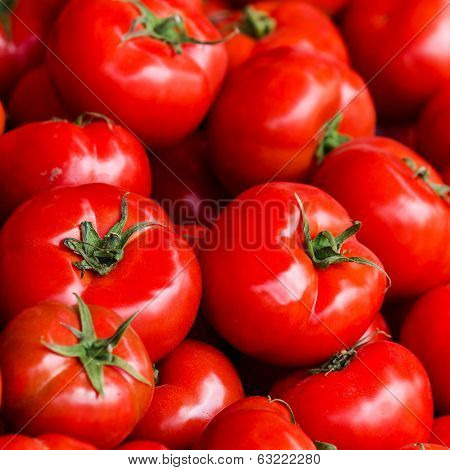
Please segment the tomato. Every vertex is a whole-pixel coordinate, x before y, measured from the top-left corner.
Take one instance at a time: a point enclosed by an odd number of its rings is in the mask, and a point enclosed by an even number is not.
[[[114,118],[137,133],[150,146],[160,147],[173,145],[193,131],[201,122],[216,95],[225,73],[227,62],[225,47],[221,44],[204,44],[210,42],[215,43],[220,40],[220,34],[200,11],[193,9],[184,9],[172,0],[72,0],[60,15],[56,24],[52,46],[58,59],[52,54],[48,54],[51,76],[67,108],[76,114],[87,110],[100,112]],[[163,38],[157,39],[151,36],[152,27]],[[74,41],[74,37],[83,38],[83,41]]]
[[[442,175],[443,179],[446,184],[450,185],[450,165],[449,165],[443,170]]]
[[[175,223],[182,225],[189,225],[198,224],[208,226],[216,219],[220,209],[220,203],[229,196],[221,186],[207,166],[209,151],[206,139],[203,133],[198,132],[193,134],[176,146],[158,152],[158,158],[152,159],[152,168],[154,176],[153,198],[158,201],[167,212]]]
[[[353,225],[345,209],[319,188],[295,183],[272,183],[266,186],[255,187],[241,194],[222,212],[212,233],[211,245],[200,252],[204,281],[205,312],[209,321],[225,339],[240,351],[269,363],[287,366],[308,365],[324,360],[347,344],[354,344],[368,328],[382,303],[386,286],[386,278],[375,255],[353,237],[359,228],[358,224]],[[324,237],[332,244],[333,237],[338,237],[335,249],[330,248]]]
[[[377,341],[342,351],[317,368],[298,377],[297,381],[277,395],[292,407],[296,420],[300,423],[304,431],[314,440],[333,443],[338,449],[398,449],[412,442],[427,442],[433,420],[433,406],[430,382],[422,365],[414,355],[401,345],[388,341]]]
[[[330,14],[335,14],[339,12],[341,10],[348,4],[350,0],[306,0],[307,2],[312,4]]]
[[[61,187],[35,196],[23,205],[9,218],[0,234],[0,295],[3,305],[1,313],[3,322],[15,316],[22,310],[44,300],[57,300],[67,304],[72,303],[72,292],[78,293],[87,303],[109,307],[126,319],[137,311],[141,312],[132,325],[147,347],[152,360],[157,361],[177,346],[189,331],[197,311],[201,293],[201,280],[199,267],[193,252],[176,234],[166,214],[154,201],[132,193],[127,196],[124,189],[104,184],[91,184],[71,187]],[[89,249],[90,244],[97,246],[96,254]],[[111,228],[116,235],[111,235]]]
[[[440,445],[435,444],[419,443],[413,443],[415,444],[410,444],[405,446],[400,449],[402,450],[448,450],[448,448]]]
[[[315,450],[316,448],[312,441],[292,419],[289,409],[286,405],[276,400],[256,396],[245,398],[229,406],[217,415],[207,426],[195,448],[206,450]]]
[[[227,406],[243,397],[242,385],[238,376],[229,360],[219,351],[211,346],[197,341],[187,340],[164,359],[158,366],[158,383],[152,403],[144,418],[139,422],[132,435],[136,439],[154,440],[162,443],[172,449],[182,449],[191,448],[200,436],[204,428],[217,413]]]
[[[362,229],[359,236],[362,242],[378,255],[392,280],[391,296],[405,298],[417,295],[450,279],[450,246],[448,242],[450,235],[450,208],[448,200],[448,188],[442,185],[442,180],[433,168],[418,155],[403,145],[392,140],[378,137],[356,139],[337,148],[329,154],[313,178],[313,184],[323,189],[340,202],[349,212],[351,217],[362,222]]]
[[[430,439],[430,443],[438,444],[445,446],[450,446],[450,415],[445,415],[447,416],[442,416],[434,419],[433,424],[432,431]]]
[[[8,102],[8,111],[10,119],[15,125],[21,125],[26,123],[49,120],[56,117],[62,119],[69,118],[68,113],[64,110],[59,98],[56,93],[52,84],[51,84],[47,69],[43,64],[41,66],[34,68],[25,74],[13,89]]]
[[[427,370],[432,384],[435,403],[438,413],[450,414],[450,377],[448,373],[450,366],[450,284],[429,291],[414,304],[403,325],[401,332],[401,342],[418,356]]]
[[[287,47],[280,47],[255,56],[231,73],[211,113],[209,121],[209,140],[211,147],[211,160],[215,171],[224,186],[235,194],[248,187],[274,178],[278,180],[296,180],[306,175],[310,168],[313,156],[320,138],[320,129],[337,111],[340,98],[340,75],[335,65],[307,51],[300,51]]]
[[[426,106],[421,115],[417,129],[417,136],[418,146],[426,158],[438,168],[442,169],[450,164],[450,137],[448,130],[450,123],[450,82],[447,86],[433,96]]]
[[[125,129],[110,122],[93,120],[87,115],[74,123],[63,121],[50,121],[29,124],[9,132],[0,138],[0,173],[5,177],[0,192],[0,216],[8,215],[21,203],[38,193],[55,187],[98,182],[113,184],[142,195],[148,196],[151,191],[151,171],[144,147]]]
[[[394,120],[404,120],[414,118],[425,103],[437,89],[450,79],[450,49],[448,45],[448,31],[450,27],[450,11],[447,0],[356,0],[350,3],[343,20],[343,30],[355,67],[367,80],[371,80],[371,86],[378,110],[384,117]]]
[[[25,72],[43,61],[45,48],[44,44],[53,23],[60,10],[68,0],[5,0],[0,3],[0,96],[4,96]]]
[[[96,448],[89,444],[61,434],[43,434],[33,438],[20,434],[0,435],[0,450],[96,450]]]
[[[127,329],[134,316],[122,323],[121,317],[114,312],[103,307],[88,306],[78,297],[78,309],[53,301],[47,301],[23,311],[10,322],[0,337],[0,361],[4,385],[4,399],[3,410],[7,421],[16,429],[24,430],[34,435],[51,432],[66,434],[91,443],[101,448],[110,448],[116,446],[129,434],[148,408],[152,399],[154,383],[152,365],[142,341],[133,330]]]
[[[130,441],[123,444],[116,448],[118,450],[169,450],[165,446],[157,442],[147,441],[143,440]]]
[[[388,124],[384,123],[379,126],[378,135],[384,136],[390,138],[399,142],[413,149],[417,149],[417,127],[416,123],[392,123]]]
[[[389,339],[390,335],[390,330],[382,314],[378,312],[371,324],[364,334],[362,335],[361,340],[367,340],[367,342],[381,341],[385,341]]]
[[[0,135],[4,132],[5,124],[6,119],[5,112],[4,108],[0,100]]]
[[[343,40],[338,30],[329,17],[319,10],[309,4],[302,2],[288,0],[283,2],[271,1],[261,1],[246,7],[239,13],[233,14],[216,24],[225,36],[235,29],[239,30],[238,34],[226,42],[226,47],[228,52],[230,67],[234,68],[250,58],[254,54],[282,46],[292,46],[296,48],[305,48],[312,51],[329,54],[338,60],[348,62],[348,53]]]

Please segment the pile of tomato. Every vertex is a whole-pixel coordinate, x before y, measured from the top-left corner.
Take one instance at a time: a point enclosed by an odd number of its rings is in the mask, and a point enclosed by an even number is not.
[[[447,0],[276,0],[252,2],[233,0],[0,0],[0,449],[283,449],[446,449],[450,442],[450,8]]]

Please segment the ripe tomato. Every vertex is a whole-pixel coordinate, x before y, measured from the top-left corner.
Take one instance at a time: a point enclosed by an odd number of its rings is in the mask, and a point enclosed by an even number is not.
[[[211,245],[200,252],[205,286],[204,299],[207,318],[225,339],[240,351],[269,363],[288,366],[316,364],[342,348],[357,341],[370,325],[382,303],[386,286],[386,278],[375,255],[353,237],[360,227],[352,223],[345,209],[319,188],[295,183],[272,183],[264,187],[255,187],[241,194],[222,212],[213,231]],[[334,239],[338,244],[332,249]]]
[[[447,0],[356,0],[350,3],[343,20],[343,29],[355,67],[368,80],[374,78],[370,85],[379,111],[384,116],[391,119],[404,119],[413,118],[434,92],[450,78],[450,49],[448,45],[448,31],[450,27],[450,11]]]
[[[201,280],[199,266],[191,249],[176,235],[166,214],[154,201],[132,193],[127,196],[124,189],[104,184],[91,184],[82,186],[62,187],[37,195],[23,205],[9,218],[0,234],[0,295],[3,305],[2,310],[3,322],[15,316],[23,309],[50,298],[70,305],[73,292],[79,294],[86,302],[111,308],[125,318],[136,312],[141,312],[132,325],[147,347],[152,360],[157,361],[177,346],[189,331],[197,311],[201,293]],[[91,251],[89,243],[98,246],[95,254]],[[77,253],[85,252],[84,258]]]
[[[0,135],[4,132],[5,124],[6,119],[5,112],[4,108],[0,100]]]
[[[8,112],[11,122],[16,125],[20,125],[31,122],[44,121],[49,120],[56,117],[62,119],[69,118],[68,113],[64,110],[59,98],[56,93],[52,84],[51,84],[46,65],[44,65],[34,68],[25,74],[13,89],[8,102]]]
[[[429,291],[414,304],[402,327],[401,336],[401,342],[418,356],[426,368],[432,384],[434,401],[438,412],[445,414],[450,413],[450,377],[448,373],[450,369],[450,284]]]
[[[54,55],[48,55],[51,76],[64,102],[75,114],[87,110],[100,112],[119,119],[145,140],[148,145],[157,147],[173,145],[190,133],[200,124],[212,102],[222,81],[227,65],[226,50],[222,44],[203,44],[220,40],[220,34],[200,11],[193,9],[183,9],[172,0],[72,0],[62,12],[56,24],[53,45],[55,53],[62,60],[57,60]],[[74,37],[83,38],[83,41],[74,41]]]
[[[138,439],[154,440],[163,443],[171,449],[184,449],[191,448],[200,436],[204,428],[213,417],[221,410],[244,396],[240,380],[234,368],[227,358],[219,351],[211,346],[197,341],[187,340],[179,346],[158,365],[158,383],[151,406],[146,414],[136,427],[132,434],[133,438]]]
[[[345,207],[353,218],[362,222],[362,229],[358,238],[378,255],[392,280],[391,297],[411,297],[450,280],[450,206],[448,200],[448,188],[442,187],[442,180],[433,168],[413,151],[401,144],[389,139],[378,137],[356,139],[339,147],[327,155],[326,159],[313,178],[313,184],[325,190]]]
[[[165,446],[157,442],[147,441],[143,440],[130,441],[120,445],[115,450],[169,450]]]
[[[398,449],[412,442],[427,442],[433,420],[433,406],[430,383],[424,368],[416,357],[401,345],[388,341],[376,341],[337,354],[324,364],[313,370],[311,374],[305,373],[283,390],[277,395],[288,403],[292,408],[296,419],[308,435],[314,440],[333,443],[338,449]]]
[[[55,187],[98,182],[113,184],[147,197],[151,191],[151,170],[145,150],[136,138],[122,127],[106,121],[92,121],[89,114],[74,123],[63,121],[51,121],[28,124],[7,133],[0,138],[0,172],[5,178],[0,190],[0,216],[7,215],[23,202],[38,193]]]
[[[340,75],[335,65],[307,51],[300,51],[287,47],[280,47],[255,56],[231,73],[211,113],[209,121],[209,139],[211,146],[211,159],[216,173],[224,186],[234,194],[247,187],[266,181],[274,177],[278,180],[296,180],[306,175],[310,168],[312,159],[320,138],[319,130],[337,111],[340,99]],[[287,167],[286,165],[295,155],[296,157]]]
[[[0,450],[96,450],[96,448],[90,444],[78,440],[61,434],[43,434],[33,438],[20,434],[0,435]]]
[[[348,4],[350,0],[306,0],[307,2],[312,4],[330,14],[335,14],[339,12],[341,10]]]
[[[450,446],[450,415],[445,415],[447,416],[442,416],[434,419],[433,424],[432,431],[429,442],[432,443],[441,445]]]
[[[421,443],[413,443],[415,444],[410,444],[405,446],[400,449],[402,450],[448,450],[448,448],[440,445],[435,444]]]
[[[329,54],[335,59],[348,62],[348,52],[338,29],[327,15],[309,4],[291,0],[281,2],[275,1],[261,1],[246,7],[241,11],[230,15],[223,20],[216,23],[225,36],[235,29],[239,30],[238,34],[226,42],[230,67],[234,68],[244,62],[257,53],[265,51],[282,46],[292,46],[296,48],[305,48],[312,51]]]
[[[4,96],[25,72],[43,61],[45,49],[43,44],[46,40],[51,27],[60,10],[68,0],[5,0],[0,3],[0,96]],[[10,8],[15,13],[11,13]]]
[[[245,398],[227,407],[221,412],[208,424],[196,446],[197,449],[208,450],[316,450],[315,445],[311,440],[293,420],[289,408],[284,403],[268,398],[254,396]]]
[[[417,145],[427,159],[438,168],[442,169],[450,165],[450,134],[448,131],[450,124],[450,83],[429,100],[421,115],[417,129]]]
[[[67,434],[91,443],[101,448],[111,448],[123,441],[149,407],[153,393],[154,382],[152,365],[142,342],[135,332],[128,328],[133,316],[123,324],[119,315],[103,307],[88,306],[78,298],[78,308],[72,308],[58,302],[48,301],[23,311],[10,322],[0,337],[0,365],[4,382],[4,398],[3,409],[6,419],[14,428],[35,434],[53,432]]]

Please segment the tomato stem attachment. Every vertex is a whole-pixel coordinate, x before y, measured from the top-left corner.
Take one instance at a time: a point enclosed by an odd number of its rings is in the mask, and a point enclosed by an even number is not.
[[[92,123],[97,120],[103,121],[107,124],[109,129],[112,130],[114,125],[114,121],[103,114],[94,112],[84,112],[75,119],[74,124],[80,127],[84,127]]]
[[[272,33],[276,27],[276,20],[264,11],[258,10],[251,6],[246,6],[243,11],[243,17],[238,27],[240,32],[255,39],[260,39]]]
[[[319,441],[314,441],[315,447],[316,445],[317,450],[337,450],[337,447],[334,445],[330,443]]]
[[[284,400],[283,400],[279,398],[272,398],[269,394],[268,397],[267,397],[270,403],[276,402],[281,404],[288,410],[292,424],[296,424],[296,421],[294,413],[291,406]]]
[[[340,133],[338,129],[340,125],[343,118],[342,113],[339,113],[331,120],[327,123],[325,129],[325,133],[318,146],[316,152],[316,161],[318,165],[322,164],[326,157],[331,151],[345,143],[351,140],[350,136]]]
[[[15,7],[16,0],[2,0],[0,3],[0,25],[3,29],[6,39],[10,39],[12,34],[11,27],[11,13]]]
[[[118,367],[137,380],[150,386],[150,382],[144,377],[128,362],[113,353],[114,348],[118,345],[124,334],[139,312],[137,312],[121,324],[115,332],[110,337],[103,339],[97,338],[89,308],[81,298],[75,294],[78,304],[78,308],[81,324],[81,331],[69,325],[61,325],[67,329],[79,340],[77,344],[71,346],[54,344],[41,340],[41,343],[50,350],[59,355],[69,357],[78,358],[81,362],[91,384],[99,395],[103,395],[104,377],[104,366]]]

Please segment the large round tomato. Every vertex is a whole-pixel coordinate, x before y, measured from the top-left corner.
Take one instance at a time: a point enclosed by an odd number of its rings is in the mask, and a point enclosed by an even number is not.
[[[432,432],[430,438],[430,442],[435,444],[444,445],[450,447],[450,415],[446,415],[434,419],[433,423]]]
[[[53,45],[56,56],[52,54],[48,55],[52,78],[68,108],[74,112],[97,111],[115,118],[138,134],[148,145],[157,147],[172,145],[193,131],[201,122],[212,102],[222,81],[226,68],[227,60],[225,47],[221,44],[197,44],[197,42],[216,42],[222,37],[201,12],[193,9],[185,9],[172,0],[72,0],[61,14],[56,24]],[[78,42],[73,38],[84,38]]]
[[[339,449],[398,449],[412,442],[427,442],[432,424],[433,414],[433,405],[430,382],[422,365],[414,355],[401,345],[388,341],[378,341],[338,353],[327,362],[308,373],[297,375],[297,380],[293,383],[286,382],[285,390],[278,388],[277,396],[286,401],[292,408],[296,419],[305,431],[312,439],[332,443]]]
[[[438,168],[442,169],[450,165],[450,134],[448,130],[450,126],[450,82],[429,101],[422,113],[417,128],[417,143],[418,147],[425,157]]]
[[[448,200],[448,188],[442,185],[442,180],[429,164],[407,147],[390,139],[378,137],[356,139],[341,146],[329,153],[313,179],[313,183],[326,191],[340,202],[348,211],[351,217],[362,222],[362,229],[359,236],[362,242],[378,255],[392,280],[391,296],[410,297],[450,280],[450,206]]]
[[[309,365],[325,359],[346,345],[350,345],[357,341],[370,325],[382,303],[386,286],[386,278],[375,255],[357,241],[354,235],[359,229],[358,223],[353,224],[344,208],[319,188],[295,183],[273,183],[250,189],[239,196],[222,212],[212,233],[211,245],[200,252],[205,286],[205,313],[212,324],[224,338],[239,350],[266,362],[282,365]]]
[[[43,61],[45,49],[44,45],[51,27],[58,13],[67,0],[3,0],[0,4],[0,96],[5,95],[21,76],[26,71]]]
[[[438,412],[445,414],[450,413],[450,294],[450,284],[429,291],[414,304],[402,327],[401,336],[401,341],[419,357],[428,372],[433,389],[433,395]]]
[[[0,336],[0,363],[4,384],[4,396],[3,411],[6,419],[15,429],[36,435],[49,432],[67,434],[103,448],[115,447],[129,434],[148,408],[152,399],[154,383],[152,365],[143,343],[134,331],[128,328],[130,318],[126,323],[114,312],[103,307],[88,306],[78,298],[78,307],[72,308],[58,302],[48,301],[23,311],[10,322]]]
[[[140,312],[133,325],[147,347],[153,361],[157,361],[177,346],[188,332],[195,318],[201,294],[201,279],[198,264],[192,251],[174,232],[171,222],[158,204],[151,200],[133,193],[127,196],[124,189],[104,184],[92,184],[83,186],[63,187],[37,195],[23,205],[9,218],[0,234],[0,295],[2,299],[1,313],[3,322],[15,316],[22,310],[44,300],[51,299],[71,304],[74,291],[88,303],[109,307],[125,318],[136,312]]]
[[[196,446],[197,449],[210,450],[316,450],[315,445],[311,440],[294,421],[288,406],[276,400],[256,396],[243,399],[227,407],[221,412],[208,424]]]
[[[161,442],[171,449],[184,449],[191,448],[200,436],[204,428],[213,417],[224,408],[243,397],[242,385],[238,376],[229,360],[220,352],[211,346],[197,341],[187,340],[164,359],[158,366],[158,383],[152,403],[147,413],[134,430],[132,436],[136,439],[143,439]]]
[[[151,190],[151,172],[149,162],[144,148],[127,130],[110,122],[101,121],[91,122],[88,114],[86,118],[74,123],[64,121],[51,121],[28,124],[7,133],[0,138],[0,172],[3,176],[3,182],[0,189],[0,216],[4,216],[12,212],[17,206],[37,193],[59,186],[102,182],[116,185],[128,190],[149,197]]]
[[[237,27],[239,33],[226,42],[229,59],[230,67],[234,68],[250,58],[254,54],[282,46],[291,46],[328,54],[337,59],[348,63],[348,53],[340,33],[329,17],[309,4],[291,0],[282,2],[274,1],[261,1],[246,7],[240,12],[231,14],[222,21],[216,23],[225,36]]]
[[[382,115],[388,118],[407,119],[415,116],[421,107],[440,86],[450,79],[450,50],[448,38],[448,31],[450,27],[450,11],[447,0],[356,0],[351,2],[344,17],[343,28],[355,67],[367,80],[371,80],[371,86],[378,109]]]
[[[320,131],[323,125],[334,116],[340,101],[340,74],[335,65],[311,52],[298,50],[288,47],[280,47],[255,56],[231,73],[212,111],[209,121],[209,135],[212,163],[217,175],[225,187],[235,194],[244,188],[273,179],[280,180],[295,180],[305,176],[310,168],[312,159],[320,138]]]
[[[46,65],[41,66],[34,68],[25,74],[13,89],[8,102],[8,112],[11,122],[16,126],[31,122],[44,121],[54,118],[69,118],[68,114],[64,109],[51,83]]]
[[[0,450],[96,450],[96,448],[90,444],[78,440],[61,434],[43,434],[33,438],[20,434],[8,434],[6,435],[0,435]]]

